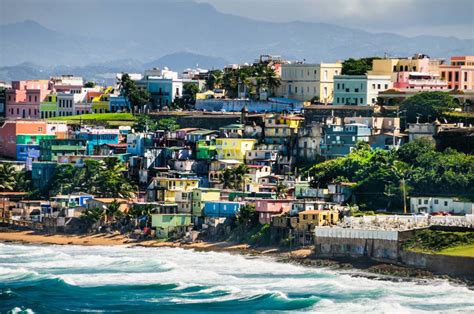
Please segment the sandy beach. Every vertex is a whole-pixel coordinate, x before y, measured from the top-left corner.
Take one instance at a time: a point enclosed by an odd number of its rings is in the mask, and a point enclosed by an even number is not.
[[[94,246],[103,246],[122,245],[152,247],[177,247],[207,251],[220,251],[235,252],[253,254],[280,254],[284,252],[274,247],[264,248],[252,248],[246,244],[238,244],[226,242],[205,242],[201,241],[189,244],[177,242],[170,242],[155,240],[145,240],[139,241],[127,237],[118,233],[106,234],[80,235],[54,234],[46,234],[34,231],[20,231],[5,229],[7,230],[0,230],[0,242],[17,242],[33,244],[73,245]],[[304,258],[308,257],[311,253],[311,249],[299,249],[291,251],[291,256],[295,257]]]

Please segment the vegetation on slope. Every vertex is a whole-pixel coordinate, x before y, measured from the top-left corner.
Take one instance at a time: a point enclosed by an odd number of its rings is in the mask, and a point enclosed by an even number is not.
[[[451,232],[425,229],[416,231],[412,237],[403,244],[403,249],[425,252],[461,256],[474,256],[474,232]]]

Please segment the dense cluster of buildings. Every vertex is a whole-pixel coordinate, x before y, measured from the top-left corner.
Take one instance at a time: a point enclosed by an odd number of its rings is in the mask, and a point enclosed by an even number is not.
[[[203,111],[236,111],[234,123],[181,128],[176,130],[158,130],[151,132],[137,132],[131,127],[110,128],[84,125],[76,126],[47,118],[82,114],[130,111],[130,104],[121,92],[119,83],[116,87],[86,87],[82,78],[71,76],[54,77],[49,80],[16,81],[4,89],[5,120],[0,129],[0,154],[18,167],[32,172],[32,183],[41,190],[50,183],[59,164],[69,163],[81,167],[86,159],[99,160],[115,156],[129,168],[125,174],[140,184],[134,200],[119,200],[124,211],[133,206],[154,206],[151,224],[159,237],[168,237],[172,233],[184,233],[193,225],[206,232],[217,232],[236,216],[241,207],[249,203],[254,204],[261,223],[283,230],[310,231],[315,227],[336,224],[351,198],[351,182],[336,182],[324,187],[314,188],[298,175],[298,166],[312,162],[321,157],[328,159],[347,156],[360,140],[375,148],[392,149],[418,137],[433,137],[447,130],[460,129],[459,125],[436,123],[420,123],[405,125],[395,108],[390,116],[374,115],[380,98],[392,94],[396,98],[427,90],[458,90],[461,103],[474,95],[474,57],[452,57],[449,65],[420,54],[411,58],[374,60],[372,70],[364,75],[341,75],[342,65],[338,63],[307,64],[303,63],[272,62],[282,84],[272,92],[275,96],[249,100],[242,90],[238,98],[228,99],[223,89],[207,91],[204,86],[208,70],[188,70],[181,76],[167,69],[154,69],[141,74],[130,75],[139,87],[149,91],[151,98],[148,109],[152,110],[166,107],[183,94],[183,83],[194,83],[202,92],[196,95],[196,107]],[[97,198],[92,195],[56,195],[49,201],[18,201],[15,215],[22,217],[31,215],[41,219],[47,211],[70,218],[79,216],[84,209],[110,204],[113,200]],[[420,198],[412,201],[412,212],[430,212],[439,207],[429,199]],[[455,212],[472,214],[472,205],[443,200],[443,204],[458,204]]]

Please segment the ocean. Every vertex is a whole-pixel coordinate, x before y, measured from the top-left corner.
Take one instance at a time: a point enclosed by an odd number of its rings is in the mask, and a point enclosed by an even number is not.
[[[463,286],[457,286],[443,280],[433,280],[425,283],[384,281],[351,276],[340,272],[319,268],[312,268],[277,262],[270,258],[252,257],[212,252],[198,252],[176,248],[153,248],[101,247],[0,244],[0,313],[57,313],[72,312],[125,313],[170,312],[201,313],[224,312],[278,312],[282,311],[301,312],[367,313],[474,312],[474,292]]]

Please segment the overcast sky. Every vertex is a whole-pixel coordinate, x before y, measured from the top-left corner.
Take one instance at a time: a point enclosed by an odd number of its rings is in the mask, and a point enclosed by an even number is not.
[[[325,22],[344,26],[353,27],[375,32],[391,32],[409,36],[424,35],[432,35],[453,36],[461,38],[474,38],[474,0],[198,0],[196,1],[209,3],[222,12],[263,20],[279,22],[299,21]]]

